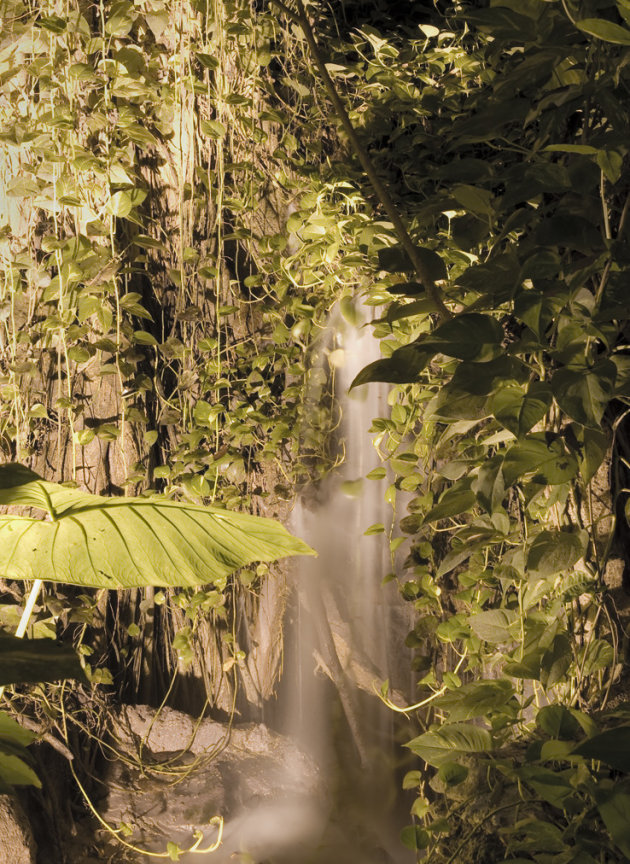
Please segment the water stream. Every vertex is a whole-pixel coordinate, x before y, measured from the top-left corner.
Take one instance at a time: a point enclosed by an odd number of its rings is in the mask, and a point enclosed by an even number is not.
[[[391,508],[383,497],[389,480],[364,480],[366,473],[380,464],[369,429],[375,416],[387,416],[387,386],[372,385],[347,392],[356,373],[379,354],[369,327],[354,327],[335,315],[328,354],[335,371],[335,395],[341,416],[336,433],[344,461],[314,490],[307,490],[295,508],[290,528],[318,551],[318,559],[301,559],[295,567],[293,593],[285,624],[283,676],[278,698],[263,718],[266,724],[294,742],[318,775],[317,782],[305,781],[305,763],[298,759],[284,766],[275,784],[276,794],[227,821],[224,848],[211,859],[216,864],[235,860],[253,864],[412,864],[416,857],[399,842],[400,829],[409,822],[409,800],[401,799],[400,787],[406,751],[400,745],[412,735],[374,693],[387,678],[403,700],[411,693],[411,656],[403,641],[411,628],[410,615],[399,595],[395,581],[382,585],[383,577],[393,569],[384,534],[364,535],[370,525],[391,523]]]
[[[409,612],[400,598],[396,583],[381,584],[393,566],[384,534],[364,535],[369,526],[382,523],[387,530],[393,516],[383,496],[389,481],[366,480],[364,475],[381,464],[369,430],[375,417],[387,416],[387,385],[373,385],[348,390],[357,372],[379,355],[370,327],[350,326],[338,314],[333,318],[335,393],[340,408],[339,443],[344,456],[342,464],[320,484],[316,495],[303,495],[294,512],[291,528],[318,551],[318,558],[299,562],[295,599],[287,634],[284,703],[280,707],[283,729],[322,768],[330,810],[323,822],[316,847],[297,853],[294,845],[286,861],[349,864],[405,864],[415,859],[400,843],[399,830],[409,819],[401,809],[397,766],[405,754],[396,739],[396,716],[385,707],[374,692],[387,678],[394,689],[409,691],[411,680],[410,652],[403,643],[410,626]]]

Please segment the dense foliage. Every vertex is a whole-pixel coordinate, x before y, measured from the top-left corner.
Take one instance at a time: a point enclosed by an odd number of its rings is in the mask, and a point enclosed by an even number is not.
[[[361,372],[354,386],[390,381],[390,414],[373,422],[381,463],[368,476],[403,517],[398,537],[379,525],[365,527],[407,555],[399,588],[418,613],[412,635],[420,688],[413,714],[421,728],[408,747],[423,760],[404,782],[419,791],[403,841],[434,862],[496,861],[591,864],[630,857],[630,802],[622,581],[627,469],[625,435],[629,390],[627,276],[630,5],[624,0],[581,3],[499,0],[490,4],[345,4],[332,11],[310,7],[316,55],[300,10],[215,2],[147,3],[31,7],[5,1],[0,64],[3,168],[9,225],[2,230],[2,447],[7,459],[45,464],[60,477],[109,493],[155,485],[188,501],[277,509],[298,483],[324,472],[334,460],[334,352],[318,338],[334,301],[352,321],[359,301],[375,308],[382,358]],[[226,583],[226,590],[126,598],[110,617],[101,599],[50,594],[38,621],[94,625],[99,614],[117,635],[115,683],[128,697],[147,673],[164,682],[182,660],[217,643],[219,660],[207,697],[219,709],[231,705],[216,681],[247,670],[239,630],[265,567]],[[364,176],[371,165],[405,227],[402,235],[382,196]],[[141,639],[158,631],[160,648],[138,662]],[[16,602],[1,607],[9,623]]]

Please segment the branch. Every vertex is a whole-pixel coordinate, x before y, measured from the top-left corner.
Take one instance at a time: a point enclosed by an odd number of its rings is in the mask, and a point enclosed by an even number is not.
[[[442,293],[432,278],[425,264],[421,259],[393,200],[381,180],[367,151],[361,142],[354,128],[341,98],[327,69],[326,64],[317,44],[312,27],[302,0],[297,0],[297,12],[293,12],[280,0],[271,0],[276,6],[302,29],[316,66],[320,74],[327,92],[353,148],[376,194],[393,225],[401,244],[410,258],[420,282],[424,285],[428,295],[437,308],[441,319],[449,318],[453,316],[444,303]]]

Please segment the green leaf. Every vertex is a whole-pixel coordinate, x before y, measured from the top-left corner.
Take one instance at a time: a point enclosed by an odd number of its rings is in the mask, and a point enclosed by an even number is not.
[[[0,742],[4,742],[13,743],[20,746],[26,746],[33,742],[37,737],[34,733],[24,728],[5,712],[0,712]]]
[[[586,18],[576,22],[576,26],[584,32],[601,40],[615,44],[630,45],[630,30],[605,19],[593,18]]]
[[[121,218],[127,217],[131,211],[133,206],[132,200],[130,194],[126,191],[118,191],[112,195],[107,207],[108,211],[114,216]]]
[[[566,799],[574,793],[574,788],[566,777],[543,766],[525,765],[515,771],[518,778],[530,786],[541,799],[560,809],[564,809]]]
[[[585,155],[595,155],[599,152],[597,148],[590,145],[576,144],[552,144],[554,145],[549,145],[544,148],[546,151],[553,152],[558,152],[575,153]]]
[[[133,336],[134,334],[134,340],[137,344],[141,345],[156,346],[158,343],[156,339],[152,334],[147,331],[141,330],[135,330]]]
[[[529,571],[536,577],[545,578],[570,569],[581,558],[585,555],[589,539],[587,531],[581,530],[572,530],[544,530],[537,535],[529,547],[526,566]]]
[[[378,249],[378,255],[379,269],[391,272],[415,272],[415,268],[404,248],[399,245]],[[438,253],[428,248],[416,246],[416,253],[422,262],[430,278],[435,281],[446,279],[447,275],[446,265]]]
[[[437,699],[434,705],[440,710],[448,712],[450,722],[457,722],[478,717],[485,717],[494,712],[505,713],[514,692],[513,684],[506,679],[474,681],[463,685],[455,691],[447,693]]]
[[[476,501],[476,494],[470,489],[471,482],[471,478],[466,478],[457,482],[443,493],[437,505],[430,509],[424,518],[423,524],[427,524],[463,513],[471,510]]]
[[[612,645],[604,639],[594,639],[587,647],[586,654],[583,665],[583,674],[590,675],[599,670],[611,666],[614,661],[615,657],[614,651]]]
[[[53,522],[17,516],[0,516],[0,573],[4,579],[42,579],[86,586],[117,588],[152,585],[158,586],[189,586],[206,584],[223,579],[235,570],[255,561],[271,561],[293,555],[316,554],[306,544],[289,534],[283,526],[273,520],[246,514],[176,502],[163,498],[108,498],[91,495],[44,481],[32,472],[18,465],[0,466],[0,504],[33,506],[51,513]],[[17,486],[16,477],[25,482]]]
[[[571,418],[586,427],[599,428],[605,408],[613,395],[616,372],[616,365],[611,360],[602,360],[590,369],[574,369],[566,367],[557,370],[552,379],[551,384],[554,396],[560,408]]]
[[[571,709],[564,707],[566,706],[556,704],[542,707],[538,712],[536,716],[536,726],[553,739],[568,739],[575,738],[579,733],[581,728]]]
[[[531,475],[534,481],[552,485],[562,484],[572,479],[577,474],[577,463],[575,457],[566,451],[561,441],[557,438],[548,444],[543,433],[535,433],[514,444],[507,452],[504,459],[503,473],[508,487],[521,478]]]
[[[548,382],[531,382],[525,393],[519,386],[507,386],[497,390],[491,400],[489,406],[492,413],[501,424],[520,439],[528,432],[543,418],[551,406],[552,400],[552,392]]]
[[[585,758],[603,762],[613,768],[626,773],[630,773],[630,726],[620,726],[613,729],[609,729],[588,739],[575,748],[572,752]]]
[[[465,766],[453,761],[442,762],[437,775],[442,782],[449,788],[459,785],[467,779],[470,770]]]
[[[218,120],[206,120],[202,119],[200,122],[200,128],[203,133],[216,140],[221,140],[226,136],[227,132],[226,126]]]
[[[477,313],[464,313],[447,321],[430,334],[419,338],[416,342],[420,350],[435,354],[440,353],[466,361],[486,362],[498,358],[502,351],[503,329],[498,321],[490,316]]]
[[[14,786],[31,785],[41,789],[42,784],[33,769],[22,759],[15,755],[4,752],[0,750],[0,784],[3,786]]]
[[[410,825],[402,828],[400,837],[402,844],[407,848],[413,851],[425,849],[429,845],[430,837],[427,831],[418,825]]]
[[[494,644],[513,642],[514,638],[509,628],[519,620],[519,614],[513,610],[505,609],[493,609],[471,615],[469,621],[472,631],[481,639],[489,643]]]
[[[540,665],[540,680],[544,687],[551,687],[562,680],[568,671],[573,659],[573,654],[571,644],[566,633],[560,632],[555,636],[551,645],[543,654]]]
[[[606,789],[596,786],[593,791],[600,815],[613,841],[627,859],[630,859],[630,794],[614,787]]]
[[[373,382],[382,382],[403,384],[415,382],[419,374],[426,366],[432,355],[429,353],[425,353],[414,346],[405,346],[393,352],[390,358],[386,358],[374,361],[360,371],[352,382],[351,389],[362,384]]]
[[[613,150],[602,150],[597,153],[596,159],[597,163],[608,180],[612,183],[616,183],[621,176],[623,165],[623,155],[617,151]]]
[[[51,682],[66,679],[75,679],[86,680],[77,655],[70,646],[59,646],[51,639],[22,639],[6,635],[0,635],[0,686],[22,683],[30,683]],[[2,728],[0,723],[0,738],[2,734]]]
[[[492,739],[488,730],[478,726],[464,723],[444,725],[415,738],[405,745],[429,764],[439,768],[444,762],[451,761],[453,756],[459,754],[489,752],[492,748]]]
[[[160,10],[155,12],[148,12],[145,16],[146,22],[156,39],[158,41],[160,37],[167,28],[169,21],[169,13],[165,10]]]

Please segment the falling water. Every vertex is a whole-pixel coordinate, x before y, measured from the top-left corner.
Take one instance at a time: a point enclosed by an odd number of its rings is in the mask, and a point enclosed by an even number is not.
[[[348,391],[357,372],[375,358],[378,349],[369,327],[350,326],[337,314],[330,327],[334,343],[328,347],[328,366],[335,370],[335,398],[341,417],[336,433],[343,462],[315,489],[307,490],[295,508],[291,528],[318,551],[318,559],[300,559],[296,567],[293,601],[286,624],[284,674],[274,716],[264,720],[291,739],[320,776],[316,784],[305,782],[305,763],[298,758],[284,767],[275,782],[278,794],[228,820],[223,850],[211,857],[216,864],[236,860],[261,864],[409,864],[416,859],[399,841],[400,828],[409,821],[407,803],[400,807],[400,773],[395,771],[405,752],[395,740],[395,716],[374,693],[385,680],[404,694],[410,680],[410,657],[403,640],[411,627],[409,614],[400,598],[395,582],[381,583],[393,568],[384,534],[364,535],[367,528],[378,523],[388,527],[392,512],[384,497],[387,481],[364,480],[366,473],[381,464],[369,430],[375,417],[387,415],[387,388],[379,384]]]
[[[381,465],[370,431],[374,418],[387,416],[387,385],[375,385],[349,390],[356,373],[379,355],[370,327],[351,326],[336,314],[331,324],[335,341],[328,355],[335,372],[335,394],[341,415],[338,433],[343,463],[321,483],[316,495],[303,494],[294,512],[293,529],[317,550],[319,558],[300,562],[296,582],[296,599],[286,664],[290,690],[283,707],[286,731],[323,767],[334,813],[323,828],[319,853],[311,854],[308,861],[366,864],[412,862],[413,856],[400,845],[396,811],[399,800],[395,764],[403,751],[394,742],[394,715],[382,704],[375,692],[386,679],[395,688],[407,690],[410,679],[410,655],[403,642],[410,627],[409,613],[401,600],[395,582],[381,584],[393,566],[383,533],[364,535],[369,526],[391,523],[391,509],[383,496],[388,482],[363,479],[369,471]]]

